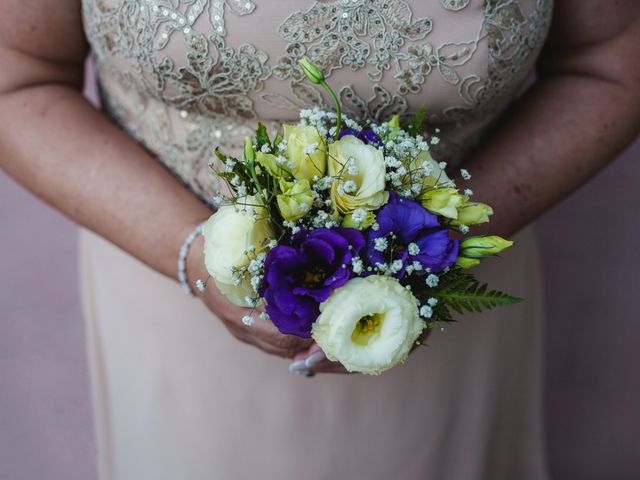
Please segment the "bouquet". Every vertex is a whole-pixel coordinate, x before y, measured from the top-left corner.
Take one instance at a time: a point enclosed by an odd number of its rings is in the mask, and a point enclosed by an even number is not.
[[[511,246],[512,242],[496,236],[468,236],[470,226],[490,221],[491,207],[471,200],[471,190],[460,191],[446,173],[446,164],[433,160],[429,148],[438,142],[437,136],[423,137],[424,109],[402,127],[398,115],[383,123],[360,124],[342,115],[339,101],[318,68],[304,58],[299,64],[310,81],[325,88],[335,104],[335,113],[317,109],[301,110],[298,125],[286,125],[272,138],[261,123],[253,139],[246,139],[242,161],[215,150],[222,166],[215,171],[226,182],[229,194],[215,199],[219,207],[204,226],[206,268],[219,290],[234,304],[252,308],[265,305],[259,319],[273,322],[281,333],[313,338],[330,360],[340,362],[349,371],[376,375],[404,361],[415,345],[440,323],[453,322],[452,311],[460,313],[516,303],[521,299],[490,289],[466,271]],[[244,325],[251,326],[255,319],[250,315],[243,317]],[[198,281],[198,289],[205,289],[208,282]],[[467,170],[461,170],[463,180],[471,177]]]

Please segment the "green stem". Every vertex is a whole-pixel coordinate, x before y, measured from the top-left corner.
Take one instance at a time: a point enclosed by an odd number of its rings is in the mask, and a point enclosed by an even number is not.
[[[335,105],[337,117],[336,130],[335,138],[339,137],[341,130],[341,108],[340,103],[335,93],[331,88],[325,80],[320,83],[330,96]]]

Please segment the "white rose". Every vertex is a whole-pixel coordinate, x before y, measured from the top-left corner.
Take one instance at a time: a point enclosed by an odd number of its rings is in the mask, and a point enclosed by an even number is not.
[[[321,314],[313,325],[312,337],[325,353],[328,359],[340,362],[347,370],[370,374],[378,374],[393,367],[406,359],[412,347],[427,324],[420,318],[416,298],[395,279],[390,277],[373,275],[365,278],[354,278],[338,289],[320,306]]]
[[[366,144],[354,136],[346,135],[341,139],[329,145],[329,158],[328,167],[329,175],[340,179],[332,184],[331,198],[339,212],[346,215],[357,209],[370,210],[376,210],[387,202],[389,193],[385,191],[385,176],[386,170],[382,151],[371,145]]]
[[[204,227],[203,232],[205,243],[204,251],[206,268],[221,292],[233,303],[240,306],[250,306],[246,300],[246,296],[255,297],[255,292],[250,282],[252,277],[245,271],[253,257],[266,249],[267,243],[273,238],[273,233],[266,216],[259,213],[263,207],[257,206],[257,200],[250,196],[239,199],[236,205],[223,206],[209,218]]]

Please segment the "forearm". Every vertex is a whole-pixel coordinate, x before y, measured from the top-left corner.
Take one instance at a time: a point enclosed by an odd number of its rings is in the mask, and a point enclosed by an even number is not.
[[[584,183],[608,163],[637,135],[640,122],[639,113],[630,111],[629,99],[618,85],[606,83],[597,79],[567,75],[545,79],[531,90],[464,166],[470,170],[473,176],[469,184],[474,192],[473,198],[492,205],[496,211],[490,225],[482,228],[498,234],[510,235],[525,226]]]
[[[496,209],[491,224],[478,229],[508,236],[532,221],[584,183],[618,155],[638,134],[640,126],[640,64],[636,49],[640,33],[639,22],[619,8],[608,11],[611,18],[601,18],[600,29],[589,29],[585,20],[578,22],[581,28],[572,23],[579,21],[570,12],[582,10],[565,1],[557,3],[558,9],[552,40],[541,60],[540,81],[516,104],[488,138],[464,165],[473,175],[470,185],[477,200],[491,204]],[[630,2],[627,9],[637,12],[637,7]],[[585,2],[583,11],[590,9]]]
[[[94,231],[165,275],[175,277],[177,254],[183,239],[194,226],[210,214],[209,210],[191,193],[128,136],[114,126],[73,88],[50,84],[13,91],[0,96],[0,166],[28,189],[81,225]]]

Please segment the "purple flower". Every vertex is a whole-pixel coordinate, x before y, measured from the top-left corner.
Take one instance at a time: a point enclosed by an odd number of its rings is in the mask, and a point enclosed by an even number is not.
[[[266,299],[266,311],[280,332],[307,338],[311,336],[311,328],[319,313],[319,304],[327,299],[333,290],[345,284],[352,276],[352,272],[349,268],[353,257],[357,256],[364,246],[365,242],[364,237],[359,230],[348,228],[323,228],[297,235],[292,246],[277,246],[269,252],[265,261],[265,276],[258,293]]]
[[[371,130],[367,129],[360,131],[352,129],[342,129],[339,135],[339,139],[347,135],[354,136],[362,141],[366,144],[370,144],[374,146],[379,148],[383,147],[383,143],[379,136],[375,132]]]
[[[456,262],[459,246],[459,241],[450,238],[447,229],[441,226],[437,216],[429,212],[417,202],[392,193],[389,202],[377,212],[377,222],[380,227],[376,230],[369,230],[367,237],[366,257],[371,265],[382,264],[388,265],[397,260],[402,261],[402,268],[394,275],[398,278],[403,278],[407,265],[416,261],[420,263],[424,269],[429,268],[432,272],[437,273]]]

